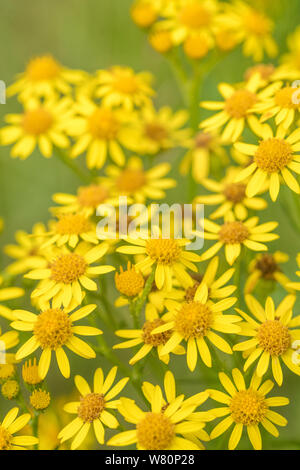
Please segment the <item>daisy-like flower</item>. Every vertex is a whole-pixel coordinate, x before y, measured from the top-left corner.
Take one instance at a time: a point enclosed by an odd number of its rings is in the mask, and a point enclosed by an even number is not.
[[[169,363],[169,354],[162,354],[161,352],[164,346],[171,337],[172,331],[170,330],[156,334],[152,334],[152,331],[161,326],[167,325],[167,317],[164,316],[160,317],[155,309],[146,309],[146,320],[141,329],[127,330],[118,330],[114,333],[120,337],[128,340],[124,342],[113,346],[113,349],[120,349],[129,348],[137,346],[141,346],[138,352],[130,359],[129,363],[132,365],[139,361],[152,351],[155,347],[157,350],[158,358],[162,361],[167,364]],[[183,346],[178,346],[171,352],[181,355],[185,353]]]
[[[261,11],[257,10],[243,1],[237,0],[228,7],[228,13],[224,15],[220,20],[225,22],[223,23],[236,29],[239,33],[239,39],[243,44],[243,52],[246,57],[251,56],[256,63],[262,61],[265,53],[270,57],[275,57],[279,51],[276,43],[272,36],[274,25],[273,21]]]
[[[209,133],[218,131],[225,126],[221,136],[223,142],[236,142],[242,134],[247,123],[258,135],[261,130],[261,125],[255,115],[253,108],[256,103],[261,99],[260,92],[257,92],[261,80],[259,74],[256,74],[241,88],[236,89],[231,85],[224,83],[219,84],[218,89],[220,93],[223,97],[225,101],[204,101],[199,104],[204,108],[210,110],[221,111],[213,116],[206,119],[200,123],[200,128]]]
[[[267,206],[266,201],[262,198],[255,197],[249,198],[246,195],[246,183],[236,183],[235,178],[240,171],[236,167],[232,167],[227,170],[226,177],[219,182],[211,179],[206,179],[202,180],[202,185],[207,189],[215,193],[214,195],[197,196],[194,201],[196,203],[208,205],[220,205],[210,216],[211,219],[217,219],[225,216],[230,212],[232,212],[237,220],[245,220],[248,216],[248,210],[264,210]]]
[[[25,277],[29,279],[42,280],[42,283],[32,292],[32,298],[40,298],[41,301],[47,301],[53,298],[53,307],[58,308],[62,305],[67,309],[72,301],[76,306],[81,304],[83,297],[82,288],[91,291],[96,291],[98,287],[96,283],[91,278],[113,271],[115,267],[106,265],[90,266],[104,256],[110,247],[106,243],[102,243],[90,249],[80,243],[73,252],[69,251],[66,246],[61,247],[57,254],[56,258],[53,259],[48,268],[31,270]]]
[[[133,400],[126,398],[121,398],[118,406],[118,410],[124,417],[127,422],[135,425],[135,429],[117,434],[108,441],[107,445],[114,446],[125,446],[136,444],[137,450],[199,450],[203,448],[202,444],[199,445],[198,437],[207,440],[207,434],[203,432],[204,422],[207,417],[203,412],[201,422],[201,416],[196,422],[194,410],[208,399],[208,392],[201,392],[185,400],[183,395],[176,396],[176,392],[174,376],[171,372],[166,372],[164,382],[166,400],[163,396],[163,392],[159,386],[154,386],[147,382],[143,384],[142,390],[151,407],[151,411],[144,411],[137,406]]]
[[[95,353],[89,345],[75,335],[95,336],[103,333],[97,328],[88,326],[74,325],[75,322],[85,317],[95,310],[96,306],[92,304],[84,306],[71,314],[68,310],[50,307],[42,311],[37,315],[28,311],[22,310],[15,310],[14,313],[16,320],[10,324],[15,329],[21,331],[28,331],[32,332],[31,338],[23,344],[16,354],[16,361],[21,360],[35,352],[39,347],[43,350],[39,361],[38,370],[38,375],[42,380],[46,377],[51,363],[52,351],[55,352],[57,363],[62,374],[65,378],[69,378],[70,374],[70,366],[69,361],[63,347],[66,347],[76,354],[87,359],[96,357]]]
[[[64,98],[58,101],[53,100],[43,102],[33,99],[27,101],[24,105],[24,112],[20,114],[10,114],[5,117],[6,121],[9,125],[0,129],[0,141],[1,145],[9,145],[14,144],[11,150],[11,156],[14,158],[26,159],[32,154],[37,145],[42,155],[47,158],[51,157],[53,153],[53,146],[64,149],[70,147],[70,142],[66,132],[66,125],[71,118],[73,114],[71,107],[71,100],[68,98]]]
[[[173,113],[171,108],[166,106],[157,110],[152,106],[150,107],[144,107],[141,111],[139,118],[135,123],[136,139],[132,149],[139,154],[149,154],[153,155],[166,150],[179,146],[186,147],[188,144],[190,136],[190,130],[182,127],[186,124],[188,117],[188,113],[184,110],[180,110]]]
[[[43,249],[55,243],[58,247],[67,244],[74,249],[81,240],[94,244],[98,244],[99,241],[96,234],[96,226],[84,213],[70,213],[68,214],[62,214],[58,216],[59,220],[50,222],[50,230],[45,235],[45,237],[50,237],[47,241],[42,244],[41,249]]]
[[[179,0],[170,3],[164,12],[165,19],[161,23],[161,27],[170,31],[174,42],[176,45],[187,42],[190,37],[201,33],[211,40],[213,36],[213,32],[216,27],[216,20],[219,10],[218,3],[214,0]]]
[[[25,102],[34,97],[50,98],[55,97],[57,93],[65,95],[70,93],[72,89],[70,85],[77,85],[84,80],[86,74],[82,71],[68,69],[64,67],[55,59],[50,55],[43,55],[45,56],[35,57],[29,61],[24,72],[18,75],[16,82],[12,85],[8,87],[7,92],[8,97],[18,94],[20,100]]]
[[[208,177],[214,167],[216,162],[220,163],[224,166],[228,164],[228,157],[224,148],[221,144],[219,136],[215,133],[199,132],[194,139],[189,145],[190,149],[186,154],[181,162],[180,169],[181,174],[186,175],[189,173],[190,169],[193,177],[196,182],[201,183],[203,179]]]
[[[120,253],[135,255],[142,255],[143,259],[136,264],[136,267],[143,272],[154,266],[155,271],[155,283],[158,289],[165,287],[168,291],[172,289],[173,277],[177,278],[180,284],[190,282],[190,277],[186,271],[187,268],[197,273],[197,268],[194,263],[200,261],[200,256],[184,248],[191,242],[189,240],[170,238],[154,238],[140,239],[127,237],[126,241],[131,244],[119,247],[116,251]]]
[[[46,250],[49,257],[51,253],[51,249],[41,249],[42,244],[44,243],[47,230],[44,224],[38,223],[33,226],[32,233],[28,233],[22,230],[18,230],[15,235],[16,244],[10,244],[5,246],[4,249],[5,254],[16,260],[6,267],[6,272],[13,275],[22,274],[34,269],[47,267],[47,262],[44,255]]]
[[[298,291],[300,290],[300,282],[289,282],[287,285],[288,288],[294,289]],[[299,252],[296,258],[297,263],[299,268],[300,268],[300,254]],[[296,271],[296,274],[299,278],[300,276],[300,271]]]
[[[272,297],[268,297],[265,304],[265,308],[251,295],[246,295],[245,298],[248,308],[254,317],[251,317],[239,309],[235,310],[246,320],[246,325],[242,326],[241,334],[244,336],[251,336],[250,340],[237,344],[232,348],[236,351],[243,351],[247,358],[243,369],[246,370],[257,360],[256,374],[261,377],[266,373],[271,362],[272,371],[274,378],[278,385],[282,385],[283,377],[280,360],[293,372],[300,376],[300,367],[296,365],[292,362],[293,349],[292,348],[293,342],[300,339],[300,329],[292,329],[300,325],[300,317],[298,316],[292,319],[292,309],[296,299],[295,295],[287,295],[276,309]]]
[[[101,70],[97,71],[95,96],[102,99],[102,105],[109,108],[112,107],[121,107],[129,111],[133,110],[135,108],[141,108],[150,106],[152,102],[151,99],[155,93],[151,87],[151,83],[153,79],[151,74],[147,72],[135,73],[134,70],[129,67],[114,66],[107,70]]]
[[[270,87],[272,91],[271,97],[267,97],[267,90],[265,90],[265,99],[254,107],[258,113],[262,114],[261,121],[263,122],[275,117],[275,122],[277,126],[283,126],[283,128],[288,129],[295,121],[299,116],[300,104],[297,104],[299,92],[299,88],[289,85],[285,85],[281,82],[279,82],[276,88],[273,83]]]
[[[282,127],[278,127],[275,136],[269,125],[265,124],[263,127],[262,138],[258,145],[242,143],[236,143],[235,148],[239,151],[247,155],[252,157],[252,163],[237,176],[236,182],[240,182],[249,177],[246,190],[246,196],[252,197],[259,193],[266,184],[269,189],[271,199],[276,202],[280,189],[280,175],[286,184],[290,189],[298,194],[300,193],[299,183],[290,171],[300,174],[300,156],[296,154],[300,149],[300,131],[298,128],[286,137],[287,131]]]
[[[210,436],[211,439],[215,439],[227,431],[233,424],[234,426],[229,439],[228,448],[233,451],[240,442],[244,427],[246,427],[249,439],[254,449],[257,450],[262,450],[262,441],[259,424],[274,437],[278,437],[279,433],[275,425],[280,426],[286,426],[287,420],[282,416],[269,408],[290,404],[288,398],[282,397],[271,397],[267,398],[266,396],[272,389],[274,385],[273,381],[268,380],[261,384],[262,379],[255,374],[252,376],[249,387],[247,388],[242,373],[237,369],[233,369],[232,373],[233,381],[223,372],[219,373],[219,378],[222,385],[227,393],[216,390],[208,390],[210,397],[224,406],[209,411],[220,417],[226,416],[213,430]]]
[[[78,375],[75,376],[75,385],[80,394],[80,401],[67,403],[63,409],[68,413],[77,415],[77,417],[61,430],[58,436],[62,443],[72,438],[71,450],[76,450],[83,442],[86,438],[91,426],[93,426],[96,438],[100,445],[104,445],[105,431],[104,426],[115,430],[119,425],[117,418],[107,410],[118,408],[119,400],[112,400],[123,390],[129,379],[128,377],[122,379],[112,387],[114,381],[117,373],[117,367],[113,367],[105,378],[102,369],[98,368],[95,372],[93,381],[94,385],[92,390],[84,378]]]
[[[229,217],[221,226],[209,220],[205,219],[204,222],[205,231],[203,236],[205,240],[216,240],[216,243],[201,255],[201,261],[209,259],[217,253],[224,245],[226,260],[231,266],[240,255],[242,246],[244,246],[251,250],[258,251],[267,251],[267,246],[263,242],[273,241],[279,238],[278,234],[270,233],[278,226],[278,222],[270,222],[258,225],[259,220],[258,217],[252,217],[244,221],[236,221],[233,217]]]
[[[4,302],[22,297],[25,293],[24,289],[17,287],[8,287],[4,288],[0,288],[0,303]],[[6,306],[0,304],[0,316],[1,316],[9,320],[13,320],[14,318],[12,310]],[[0,275],[0,287],[3,281],[2,277]]]
[[[245,293],[249,294],[253,291],[260,281],[277,282],[288,291],[292,290],[288,286],[290,280],[282,271],[280,265],[288,261],[289,257],[287,254],[277,251],[273,254],[267,253],[259,254],[250,262],[249,266],[249,270],[250,274],[245,284]]]
[[[136,298],[140,294],[142,293],[144,288],[145,282],[144,276],[138,271],[134,265],[130,265],[132,264],[128,260],[127,269],[124,270],[121,265],[120,269],[120,273],[116,272],[115,275],[115,285],[116,289],[120,292],[122,296],[117,299],[115,303],[116,306],[121,306],[128,305],[129,301]]]
[[[23,414],[18,417],[19,409],[20,408],[14,407],[7,413],[3,420],[0,424],[0,450],[24,450],[28,446],[33,446],[39,443],[39,439],[33,436],[25,435],[20,435],[14,436],[15,433],[18,433],[27,425],[31,418],[31,416],[29,413]]]
[[[132,132],[132,124],[133,118],[131,114],[120,109],[116,110],[103,106],[99,106],[83,96],[80,96],[76,105],[76,110],[79,115],[68,121],[67,126],[68,132],[77,140],[69,155],[74,158],[87,151],[86,160],[89,169],[96,168],[101,169],[104,165],[108,154],[117,165],[123,166],[125,162],[125,156],[122,147],[129,148],[133,145]]]
[[[91,184],[91,185],[79,187],[76,195],[64,193],[56,193],[53,197],[53,201],[62,206],[53,208],[53,212],[59,214],[78,212],[83,212],[87,216],[95,215],[98,206],[102,204],[111,204],[115,205],[119,202],[117,198],[115,201],[110,197],[110,192],[108,188],[102,184]]]
[[[122,169],[117,166],[110,165],[106,169],[106,177],[100,178],[100,182],[109,188],[113,197],[126,196],[131,198],[138,203],[144,203],[146,199],[162,199],[166,196],[165,189],[169,189],[176,186],[176,181],[173,179],[163,177],[169,172],[171,168],[170,164],[166,162],[152,167],[150,170],[145,170],[142,161],[139,157],[131,157],[127,162],[126,166]]]
[[[206,366],[211,368],[212,364],[211,354],[205,340],[209,340],[215,347],[228,354],[232,354],[232,350],[229,344],[212,330],[224,333],[236,333],[240,332],[240,328],[236,323],[240,322],[241,318],[236,315],[224,315],[223,311],[232,307],[237,299],[230,297],[214,303],[208,299],[208,289],[206,284],[201,284],[198,288],[192,301],[180,302],[173,302],[172,309],[166,316],[167,321],[165,325],[159,326],[152,331],[152,335],[159,333],[166,333],[171,330],[171,335],[161,350],[161,355],[168,354],[171,352],[184,340],[187,344],[187,353],[186,357],[188,368],[193,372],[197,364],[198,357],[198,353]]]

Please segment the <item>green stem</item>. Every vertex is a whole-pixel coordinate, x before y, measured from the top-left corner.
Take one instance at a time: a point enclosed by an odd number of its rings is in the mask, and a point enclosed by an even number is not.
[[[92,177],[88,175],[78,167],[76,163],[61,150],[57,147],[54,152],[54,155],[69,168],[80,178],[83,183],[88,184],[92,181]]]
[[[156,267],[154,264],[152,271],[145,284],[144,289],[140,298],[136,301],[135,306],[135,316],[138,318],[148,297],[148,296],[151,291],[155,276],[155,271]]]

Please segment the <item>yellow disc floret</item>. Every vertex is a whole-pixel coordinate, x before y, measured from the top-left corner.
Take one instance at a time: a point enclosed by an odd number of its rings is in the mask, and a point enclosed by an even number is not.
[[[134,297],[140,293],[143,290],[145,281],[141,273],[136,271],[135,267],[130,265],[128,262],[127,270],[123,271],[122,266],[120,269],[120,273],[115,273],[115,284],[118,291],[122,294],[128,297]]]
[[[22,368],[22,375],[24,382],[30,385],[34,385],[38,384],[43,381],[42,380],[39,376],[38,371],[38,367],[37,363],[36,358],[34,358],[32,363],[31,359],[25,362],[25,363]]]
[[[245,89],[246,90],[238,90],[230,97],[226,101],[225,109],[229,115],[233,118],[238,119],[245,118],[250,110],[256,102],[257,98],[255,94]]]
[[[192,29],[198,29],[202,27],[206,26],[210,23],[211,15],[209,11],[202,6],[199,1],[199,3],[192,3],[188,4],[181,10],[180,15],[180,22],[185,26]]]
[[[55,281],[60,283],[69,284],[77,280],[85,273],[87,264],[82,256],[75,253],[70,253],[59,256],[52,264],[51,267],[51,278]]]
[[[223,193],[228,201],[235,203],[237,203],[242,202],[245,198],[246,185],[242,183],[230,183],[232,184],[227,184],[224,189]]]
[[[145,417],[137,424],[137,438],[139,446],[146,450],[162,450],[167,449],[170,445],[175,435],[175,426],[168,417],[161,413],[147,413]]]
[[[15,366],[12,364],[0,364],[0,382],[4,380],[6,380],[14,376],[15,372]]]
[[[47,132],[51,127],[53,122],[53,118],[51,114],[46,110],[42,108],[28,111],[24,114],[23,123],[23,128],[26,133],[35,136],[43,134]]]
[[[72,335],[72,323],[68,315],[64,310],[60,309],[49,309],[40,313],[36,322],[34,326],[34,334],[41,345],[42,349],[49,348],[53,350],[59,348],[65,344],[69,339]]]
[[[104,186],[96,185],[92,185],[88,186],[79,188],[78,195],[78,200],[79,204],[83,207],[88,207],[97,208],[99,204],[101,204],[108,196],[108,190]]]
[[[0,425],[0,450],[10,450],[11,448],[11,442],[12,436],[8,431],[7,429]]]
[[[52,56],[48,55],[46,56],[38,57],[31,60],[28,64],[25,73],[27,77],[31,80],[36,82],[41,81],[48,80],[56,78],[59,74],[61,70],[60,66],[55,60]]]
[[[234,221],[230,222],[225,222],[221,227],[219,234],[219,238],[223,243],[228,244],[240,244],[247,239],[249,235],[249,231],[247,227],[243,223],[239,221]]]
[[[40,411],[44,410],[49,407],[50,401],[50,394],[44,390],[40,389],[32,392],[30,396],[30,402],[34,409],[38,411]]]
[[[153,334],[152,335],[152,331],[156,328],[165,324],[166,323],[162,320],[160,319],[156,319],[152,321],[146,321],[143,326],[142,328],[143,334],[142,333],[142,338],[145,344],[147,344],[151,345],[155,347],[162,345],[165,345],[171,336],[171,331],[169,330],[161,333]]]
[[[129,168],[122,171],[116,182],[117,187],[121,195],[123,193],[128,193],[134,192],[138,190],[145,185],[146,181],[146,177],[145,173],[141,170],[135,169],[129,169]]]
[[[291,344],[291,337],[287,326],[283,325],[279,320],[268,320],[262,324],[259,328],[257,335],[259,345],[263,350],[267,352],[272,356],[279,356],[285,353],[289,348]]]
[[[266,414],[268,409],[264,396],[260,394],[257,391],[250,389],[237,392],[231,399],[230,407],[231,415],[236,424],[242,424],[248,426],[256,425],[262,421]]]
[[[182,250],[177,241],[173,239],[149,239],[146,244],[146,249],[147,253],[151,259],[155,261],[159,264],[170,265],[176,262],[180,258]]]
[[[153,7],[151,6],[150,2],[138,2],[132,7],[131,11],[131,15],[134,22],[139,26],[143,28],[147,28],[153,24],[156,20],[157,18],[157,14]]]
[[[101,108],[97,108],[94,112],[89,119],[89,129],[94,138],[97,138],[107,140],[111,140],[115,138],[118,132],[119,128],[119,123],[114,113],[109,109]]]
[[[195,301],[191,301],[183,304],[181,308],[177,313],[175,317],[175,321],[174,330],[184,337],[184,339],[195,338],[201,338],[205,336],[211,328],[213,321],[213,314],[211,310],[208,305]]]
[[[260,142],[260,143],[254,157],[254,161],[260,169],[268,173],[276,173],[285,168],[289,164],[292,159],[293,154],[292,149],[289,143],[281,139],[275,138],[271,138]]]
[[[2,385],[1,390],[2,395],[9,400],[11,400],[17,397],[19,393],[20,389],[18,382],[15,380],[8,380]]]
[[[61,235],[70,235],[74,234],[79,235],[87,232],[91,230],[91,225],[87,218],[82,214],[66,214],[68,215],[61,216],[59,221],[57,223],[55,229],[56,232]]]
[[[297,109],[299,108],[299,104],[295,103],[294,104],[293,97],[295,94],[296,89],[292,87],[285,87],[278,91],[277,92],[275,96],[275,101],[276,105],[282,107],[280,108]]]
[[[80,404],[78,408],[78,417],[85,422],[90,422],[90,423],[99,418],[101,414],[105,407],[104,395],[97,393],[91,393],[86,395],[80,399]]]

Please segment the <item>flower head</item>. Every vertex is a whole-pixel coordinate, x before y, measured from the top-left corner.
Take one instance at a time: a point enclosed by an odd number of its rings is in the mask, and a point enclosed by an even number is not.
[[[31,419],[31,415],[28,413],[21,415],[17,418],[19,408],[15,407],[8,412],[0,425],[0,450],[18,450],[25,449],[26,446],[32,446],[38,444],[38,440],[35,436],[20,435],[14,436],[15,433],[19,433],[20,430],[24,428]]]

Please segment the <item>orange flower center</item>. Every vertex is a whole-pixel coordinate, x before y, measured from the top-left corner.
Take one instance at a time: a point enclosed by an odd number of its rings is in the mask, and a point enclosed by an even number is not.
[[[226,222],[221,228],[219,232],[219,239],[226,244],[240,244],[244,242],[248,238],[249,234],[249,230],[242,222],[238,221],[233,221],[231,222]]]
[[[180,22],[185,26],[192,29],[198,29],[203,27],[209,25],[211,19],[211,15],[209,11],[199,3],[190,3],[183,8],[180,13]]]
[[[145,125],[145,127],[144,132],[146,137],[159,143],[166,139],[168,135],[168,132],[166,128],[162,125],[158,123],[153,122]]]
[[[75,234],[77,235],[91,231],[91,224],[85,216],[81,214],[69,214],[62,216],[56,225],[56,232],[61,235],[70,235]]]
[[[259,168],[264,171],[268,173],[277,173],[288,165],[292,159],[293,155],[292,149],[289,143],[284,140],[276,138],[271,138],[260,142],[259,146],[254,156],[254,160]]]
[[[101,204],[108,196],[108,192],[107,188],[104,187],[99,185],[92,185],[85,187],[81,187],[78,192],[78,200],[79,204],[83,207],[88,207],[97,208],[99,204]]]
[[[94,393],[90,393],[80,398],[80,404],[78,408],[78,417],[86,423],[87,422],[93,423],[92,422],[100,417],[102,412],[105,408],[105,402],[103,394]]]
[[[44,349],[50,348],[51,350],[55,350],[59,348],[65,344],[71,337],[73,335],[72,330],[72,323],[69,316],[64,310],[60,309],[49,309],[40,313],[36,322],[34,326],[34,334],[41,345],[41,348]]]
[[[213,320],[213,314],[208,305],[198,302],[194,301],[190,301],[183,304],[181,308],[177,313],[175,317],[175,324],[174,328],[178,333],[182,335],[184,339],[188,340],[190,338],[201,338],[205,336],[211,328]]]
[[[155,347],[162,345],[165,345],[168,340],[171,336],[171,331],[169,330],[165,332],[154,334],[152,334],[152,331],[156,328],[165,324],[164,320],[158,319],[154,319],[156,320],[145,322],[142,329],[143,333],[143,334],[142,338],[145,344],[147,344],[151,345]]]
[[[39,81],[50,80],[55,78],[59,76],[61,69],[60,65],[55,61],[53,57],[49,56],[42,56],[44,57],[39,57],[31,60],[27,66],[25,73],[30,80],[38,82]]]
[[[86,262],[82,256],[75,253],[68,253],[60,256],[55,260],[51,266],[51,278],[58,283],[69,284],[77,280],[85,273],[87,265]]]
[[[46,110],[40,107],[39,109],[28,111],[24,114],[23,121],[23,127],[24,131],[28,134],[37,136],[46,133],[51,127],[53,123],[53,118],[51,114]]]
[[[174,263],[179,260],[182,251],[177,241],[173,239],[151,239],[147,240],[146,247],[146,251],[149,257],[153,260],[159,264],[170,265]]]
[[[140,293],[143,290],[145,281],[141,273],[137,272],[134,267],[127,266],[129,268],[125,271],[121,268],[119,273],[115,273],[115,282],[117,290],[122,294],[128,297],[134,297]]]
[[[234,203],[239,203],[243,201],[245,197],[246,185],[241,183],[233,183],[226,185],[226,186],[223,192],[227,200]]]
[[[120,92],[125,94],[132,95],[137,91],[138,87],[138,85],[136,79],[132,74],[124,73],[119,73],[116,77],[114,84],[115,89]]]
[[[257,335],[259,342],[259,346],[262,348],[272,356],[279,356],[285,353],[289,348],[291,344],[291,338],[288,327],[284,325],[278,320],[268,320],[262,324],[259,328]]]
[[[268,411],[268,407],[265,401],[265,397],[257,392],[257,391],[250,389],[246,390],[242,390],[238,392],[233,396],[231,400],[230,407],[231,415],[236,424],[242,424],[248,426],[256,425],[262,421]]]
[[[120,125],[114,113],[109,109],[101,108],[97,108],[94,112],[89,118],[88,125],[89,123],[89,129],[93,137],[98,139],[111,140],[115,139],[119,130]]]
[[[274,279],[274,273],[280,271],[280,269],[274,258],[274,256],[270,254],[262,254],[256,263],[255,268],[261,271],[262,277],[266,279]]]
[[[225,109],[230,116],[234,118],[239,119],[246,117],[249,111],[257,101],[257,98],[255,94],[245,89],[243,90],[238,90],[230,97],[226,101]]]
[[[149,412],[137,425],[137,437],[138,443],[143,449],[150,450],[163,450],[167,449],[171,445],[172,441],[175,436],[175,425],[171,422],[169,418],[162,413],[155,413]]]
[[[123,170],[117,179],[116,183],[117,187],[121,194],[128,193],[132,193],[138,190],[145,185],[146,181],[146,176],[144,171],[136,169],[128,169]]]

